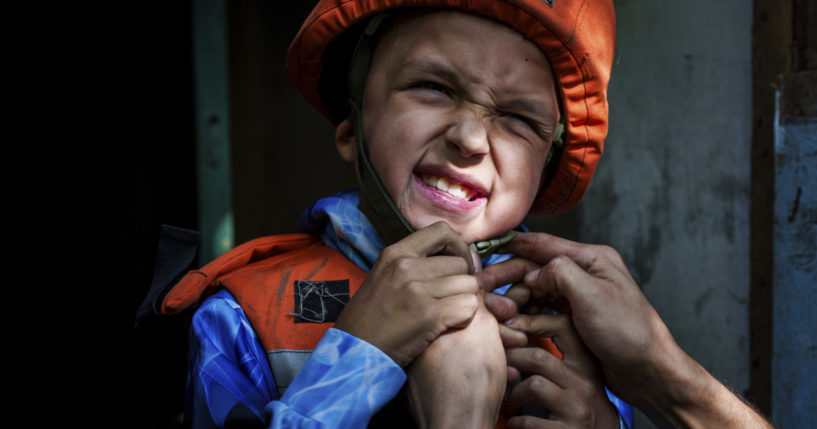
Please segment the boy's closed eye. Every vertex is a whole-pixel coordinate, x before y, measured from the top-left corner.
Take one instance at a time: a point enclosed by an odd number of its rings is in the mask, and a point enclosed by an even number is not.
[[[526,127],[533,131],[538,133],[540,127],[534,120],[524,115],[510,112],[498,112],[498,116],[517,123],[518,124]]]
[[[415,101],[433,107],[447,107],[452,106],[452,102],[457,98],[455,92],[450,86],[435,80],[421,78],[411,82],[404,88]]]
[[[540,121],[533,119],[529,116],[511,112],[497,112],[497,115],[510,131],[521,135],[519,136],[529,138],[531,132],[535,134],[538,139],[546,140],[552,133],[554,127],[548,127]]]
[[[426,90],[436,92],[446,96],[450,96],[451,92],[449,88],[442,84],[432,81],[420,81],[411,85],[411,89]]]

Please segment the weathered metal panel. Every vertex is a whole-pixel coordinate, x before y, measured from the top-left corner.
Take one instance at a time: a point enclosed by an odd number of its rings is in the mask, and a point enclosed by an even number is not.
[[[817,286],[817,70],[782,76],[777,93],[777,113],[775,123],[775,158],[773,332],[772,378],[772,420],[778,427],[787,428],[816,427],[817,421],[814,406],[817,396],[817,296]]]

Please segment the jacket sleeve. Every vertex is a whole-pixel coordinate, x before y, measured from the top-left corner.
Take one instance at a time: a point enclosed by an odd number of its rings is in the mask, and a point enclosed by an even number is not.
[[[188,380],[187,415],[193,428],[222,428],[226,425],[239,424],[255,427],[279,428],[284,427],[319,428],[340,427],[365,427],[371,417],[397,394],[406,379],[404,371],[379,349],[341,330],[329,329],[296,376],[282,397],[278,397],[275,381],[263,349],[242,310],[229,293],[222,291],[207,300],[194,316],[190,337],[190,368]]]
[[[616,409],[619,419],[620,429],[628,429],[633,428],[634,422],[634,412],[632,406],[625,402],[619,398],[605,387],[605,391],[610,401]]]

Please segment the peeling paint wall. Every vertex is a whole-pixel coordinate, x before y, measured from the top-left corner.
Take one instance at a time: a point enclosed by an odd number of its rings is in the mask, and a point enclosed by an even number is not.
[[[609,94],[610,110],[610,131],[604,155],[586,199],[578,208],[578,237],[581,241],[609,244],[617,248],[647,296],[664,319],[679,344],[714,375],[740,394],[748,387],[749,357],[749,338],[747,312],[749,289],[749,207],[751,131],[751,45],[752,3],[732,1],[647,2],[617,1],[617,52]],[[639,418],[639,428],[652,426],[646,419]]]

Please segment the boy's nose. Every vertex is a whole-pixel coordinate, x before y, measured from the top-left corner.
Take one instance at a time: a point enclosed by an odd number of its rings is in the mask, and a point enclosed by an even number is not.
[[[446,142],[466,158],[488,154],[489,149],[488,134],[485,123],[486,119],[483,114],[470,110],[464,109],[458,113],[454,122],[447,130],[445,136]]]

